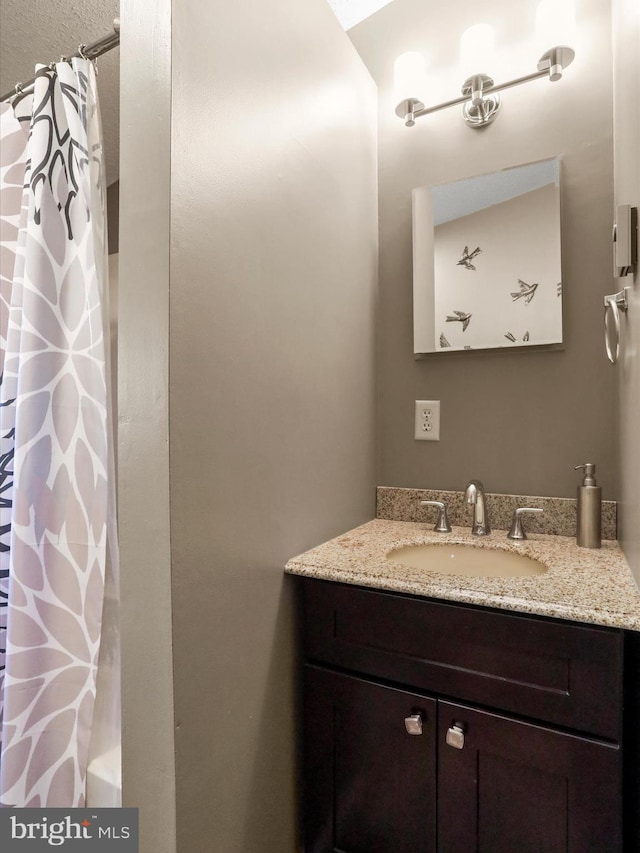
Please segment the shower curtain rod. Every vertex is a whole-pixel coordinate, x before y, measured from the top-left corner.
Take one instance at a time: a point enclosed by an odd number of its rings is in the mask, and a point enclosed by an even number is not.
[[[76,57],[80,57],[90,59],[94,59],[103,54],[118,46],[120,41],[120,19],[116,18],[113,22],[113,28],[114,32],[88,45],[80,44],[77,52],[69,56],[61,57],[61,61],[65,61]],[[18,82],[13,89],[0,97],[0,101],[4,101],[12,98],[18,95],[31,93],[38,75],[23,83]]]

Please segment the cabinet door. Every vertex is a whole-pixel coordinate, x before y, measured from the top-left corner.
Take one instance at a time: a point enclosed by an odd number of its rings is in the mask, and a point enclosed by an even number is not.
[[[438,744],[438,853],[601,853],[621,850],[621,764],[619,747],[451,703],[440,702]],[[447,732],[454,728],[451,739],[460,749],[447,744]],[[464,731],[464,744],[456,735],[455,724]]]
[[[419,695],[307,665],[305,671],[305,853],[435,853],[435,763],[436,701]],[[422,729],[420,734],[408,734],[404,719],[412,717],[414,730]]]

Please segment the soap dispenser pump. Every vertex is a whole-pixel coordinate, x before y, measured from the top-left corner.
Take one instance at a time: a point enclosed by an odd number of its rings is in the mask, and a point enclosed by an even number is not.
[[[577,530],[576,539],[579,547],[596,549],[601,547],[601,513],[602,489],[597,484],[595,477],[595,463],[586,463],[582,465],[575,466],[575,470],[584,469],[584,476],[582,485],[577,488]]]

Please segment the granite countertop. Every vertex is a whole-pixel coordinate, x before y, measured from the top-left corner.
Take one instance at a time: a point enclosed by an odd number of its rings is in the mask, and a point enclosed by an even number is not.
[[[285,569],[287,573],[344,583],[563,619],[586,623],[640,631],[640,594],[622,551],[615,541],[603,541],[601,549],[579,549],[572,537],[531,533],[525,542],[515,543],[506,538],[506,531],[498,529],[485,538],[472,537],[469,528],[453,527],[451,534],[434,533],[432,524],[376,519],[289,560]],[[477,547],[507,550],[537,559],[548,567],[548,571],[538,576],[506,578],[470,577],[447,575],[413,568],[385,559],[386,552],[401,546],[420,543],[453,544],[472,544]]]

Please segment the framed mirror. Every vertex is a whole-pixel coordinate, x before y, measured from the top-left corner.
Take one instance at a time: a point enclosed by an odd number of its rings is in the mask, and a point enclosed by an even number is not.
[[[562,298],[560,208],[560,164],[558,159],[550,159],[434,187],[421,187],[413,190],[414,353],[418,356],[438,352],[538,347],[557,348],[562,344]]]

